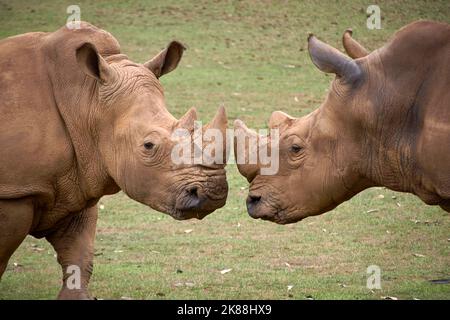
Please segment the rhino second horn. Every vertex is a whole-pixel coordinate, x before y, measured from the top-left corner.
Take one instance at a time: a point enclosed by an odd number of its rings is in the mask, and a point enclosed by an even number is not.
[[[189,130],[193,130],[195,122],[197,119],[197,114],[196,109],[195,107],[191,107],[186,113],[186,114],[182,116],[178,122],[178,127],[183,128]]]
[[[281,111],[274,111],[271,116],[269,120],[269,128],[275,128],[279,127],[283,124],[291,124],[295,119],[295,118]]]
[[[234,152],[236,159],[238,170],[242,175],[246,177],[250,183],[259,172],[259,167],[257,163],[249,163],[249,158],[250,152],[256,152],[257,154],[257,149],[250,150],[248,149],[250,146],[245,145],[246,149],[243,151],[245,152],[244,163],[240,163],[238,156],[238,140],[237,136],[242,134],[246,136],[252,136],[256,138],[257,142],[259,137],[258,137],[257,133],[249,129],[241,120],[237,119],[234,123],[234,129],[235,133],[234,140]],[[252,146],[257,147],[258,146]]]

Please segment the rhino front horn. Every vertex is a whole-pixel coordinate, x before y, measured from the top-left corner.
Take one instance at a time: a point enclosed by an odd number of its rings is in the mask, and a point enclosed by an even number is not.
[[[259,138],[257,133],[247,128],[247,127],[241,120],[237,119],[234,123],[234,152],[238,169],[241,174],[246,177],[249,182],[251,182],[259,172],[258,160],[257,158],[258,152],[257,147]]]
[[[216,113],[215,117],[213,119],[210,124],[210,128],[218,129],[219,130],[225,135],[226,130],[227,126],[227,117],[226,112],[224,106],[220,106]]]
[[[222,163],[226,163],[228,156],[228,152],[226,140],[227,140],[227,122],[228,124],[226,112],[224,106],[220,106],[217,111],[216,114],[212,120],[208,125],[203,128],[206,129],[214,129],[220,131],[221,139],[222,143],[221,150],[218,145],[214,153],[215,154],[217,152],[222,153]],[[211,141],[211,137],[206,133],[207,138],[208,136],[208,141]],[[214,137],[213,141],[217,140]],[[219,143],[220,146],[220,142],[215,142]]]

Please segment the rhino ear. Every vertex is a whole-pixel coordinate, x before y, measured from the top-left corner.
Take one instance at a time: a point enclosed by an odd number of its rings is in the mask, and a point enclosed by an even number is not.
[[[95,46],[91,43],[83,43],[76,51],[76,57],[78,64],[83,72],[87,75],[101,82],[105,82],[113,76],[113,70],[105,60],[101,56],[98,52]]]
[[[326,73],[333,73],[342,78],[348,83],[352,83],[361,77],[362,71],[358,64],[353,60],[331,46],[317,39],[314,35],[310,34],[308,38],[308,50],[313,63],[322,71]]]
[[[269,128],[275,128],[279,127],[283,124],[291,125],[295,118],[283,112],[279,111],[274,111],[276,112],[273,112],[269,120]]]
[[[344,32],[342,40],[345,50],[350,57],[354,59],[361,58],[367,56],[370,52],[365,48],[352,37],[352,29],[348,29]]]
[[[177,66],[182,56],[185,49],[186,49],[184,45],[176,41],[172,41],[167,48],[162,51],[149,61],[144,64],[144,66],[154,73],[157,78],[161,77],[161,76],[174,70]]]

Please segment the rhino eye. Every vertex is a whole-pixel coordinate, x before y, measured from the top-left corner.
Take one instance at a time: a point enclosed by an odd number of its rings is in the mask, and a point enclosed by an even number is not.
[[[145,144],[144,142],[144,147],[146,150],[150,150],[153,149],[154,145],[152,142],[146,142]]]
[[[288,149],[293,153],[299,153],[303,148],[300,146],[295,144],[293,145]]]

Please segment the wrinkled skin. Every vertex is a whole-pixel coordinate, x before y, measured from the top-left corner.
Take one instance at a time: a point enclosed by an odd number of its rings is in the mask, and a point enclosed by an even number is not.
[[[214,162],[209,165],[173,165],[169,153],[176,142],[171,135],[178,127],[193,131],[196,112],[192,109],[178,121],[166,109],[163,91],[158,78],[176,68],[184,50],[183,45],[174,41],[164,50],[145,64],[134,63],[121,53],[118,42],[108,33],[84,22],[80,30],[70,30],[64,27],[53,33],[30,33],[5,39],[0,42],[0,146],[1,153],[0,162],[0,277],[6,268],[10,256],[28,234],[39,238],[44,237],[55,247],[63,272],[63,283],[59,299],[90,299],[87,288],[93,265],[93,248],[97,215],[96,203],[102,196],[123,190],[128,196],[159,211],[167,213],[176,219],[202,218],[225,204],[228,189],[223,164]],[[81,288],[67,288],[66,280],[70,275],[66,269],[71,265],[79,266],[81,274]],[[227,120],[224,109],[220,108],[216,116],[208,126],[225,132]]]
[[[283,224],[297,222],[306,217],[327,212],[366,188],[374,186],[384,186],[393,190],[413,193],[429,205],[438,205],[450,212],[450,28],[448,24],[422,21],[411,24],[398,31],[387,45],[371,53],[351,37],[351,31],[347,30],[343,37],[344,46],[350,58],[312,36],[308,37],[309,51],[313,63],[322,71],[336,75],[325,101],[319,108],[305,117],[293,118],[279,111],[273,113],[269,122],[269,128],[278,128],[280,132],[280,162],[278,174],[270,176],[260,174],[261,165],[245,164],[238,165],[239,170],[251,183],[247,204],[249,214],[255,218],[260,218]],[[243,134],[256,135],[240,121],[236,121],[235,128]]]

